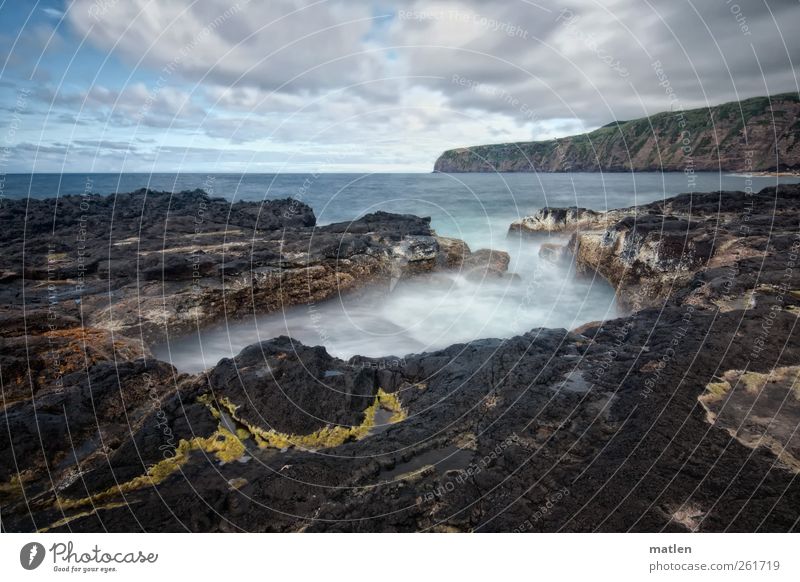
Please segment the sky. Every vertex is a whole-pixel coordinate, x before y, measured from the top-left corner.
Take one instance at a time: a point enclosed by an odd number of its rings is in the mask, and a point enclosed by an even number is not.
[[[442,150],[479,144],[546,139],[589,131],[615,120],[627,120],[671,109],[700,107],[761,95],[798,91],[797,64],[800,60],[800,0],[576,0],[564,3],[522,0],[399,1],[335,0],[45,0],[0,0],[0,173],[37,172],[429,172]]]

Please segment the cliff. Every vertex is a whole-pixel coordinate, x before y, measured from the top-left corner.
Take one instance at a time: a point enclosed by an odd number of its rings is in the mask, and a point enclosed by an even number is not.
[[[798,142],[800,99],[795,92],[765,97],[758,97],[701,109],[659,113],[647,118],[614,122],[588,133],[551,140],[486,145],[448,150],[439,157],[434,166],[435,172],[586,172],[609,171],[732,171],[747,172],[800,170],[800,148]]]

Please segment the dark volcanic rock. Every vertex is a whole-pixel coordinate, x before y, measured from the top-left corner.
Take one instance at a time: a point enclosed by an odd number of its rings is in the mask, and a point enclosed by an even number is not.
[[[321,432],[327,443],[355,438],[368,430],[343,428],[329,435],[329,426],[348,427],[362,423],[377,394],[376,371],[365,368],[355,375],[341,373],[323,349],[276,344],[272,352],[255,347],[235,360],[222,362],[207,379],[188,377],[149,357],[148,345],[156,339],[222,318],[275,310],[362,289],[371,284],[457,267],[471,257],[467,246],[448,239],[443,252],[427,218],[378,212],[351,222],[317,227],[310,207],[294,199],[231,203],[198,191],[173,194],[142,190],[110,197],[88,195],[46,200],[2,201],[0,238],[5,251],[0,259],[2,309],[0,313],[0,371],[3,388],[0,446],[0,499],[3,503],[3,528],[7,511],[22,516],[15,528],[34,529],[72,519],[66,513],[86,513],[88,507],[118,504],[119,495],[139,495],[145,485],[166,483],[198,454],[231,461],[242,448],[230,415],[259,426],[288,435]],[[305,376],[310,369],[324,389],[313,391]],[[221,410],[217,397],[236,403],[237,409]]]
[[[718,366],[733,367],[746,356],[748,345],[734,342],[737,314],[696,311],[677,351],[671,342],[678,327],[686,324],[686,311],[672,306],[665,312],[645,309],[632,319],[615,320],[576,335],[562,330],[537,330],[509,340],[483,340],[405,359],[403,366],[375,373],[402,404],[408,418],[365,437],[324,451],[249,449],[250,462],[221,464],[208,455],[194,454],[179,472],[155,488],[144,487],[126,496],[130,504],[77,518],[68,524],[71,530],[128,530],[135,523],[146,530],[259,531],[529,531],[625,531],[748,530],[786,531],[796,526],[800,489],[793,472],[764,447],[751,447],[710,426],[698,401]],[[364,369],[328,357],[322,350],[292,344],[283,338],[248,348],[239,358],[248,392],[239,391],[240,381],[226,361],[210,376],[216,394],[225,393],[238,404],[246,403],[250,420],[273,413],[281,398],[278,390],[258,382],[258,373],[279,375],[288,402],[317,380],[322,366],[340,372],[333,386],[358,385]],[[329,405],[326,415],[347,414],[349,403],[320,387],[309,389]],[[783,356],[789,361],[800,357],[800,345],[792,334],[792,348]],[[298,351],[296,357],[286,357],[275,370],[274,359],[290,348]],[[756,367],[767,371],[774,361],[765,359]],[[199,493],[209,506],[193,503]],[[259,364],[258,350],[269,356]],[[166,503],[170,512],[154,510]],[[45,509],[36,522],[48,519]]]
[[[668,301],[685,302],[690,294],[693,304],[726,310],[743,307],[758,296],[769,302],[779,284],[789,290],[800,287],[797,270],[786,267],[798,249],[796,210],[800,202],[800,185],[782,185],[757,192],[718,192],[680,195],[665,201],[592,215],[591,221],[556,221],[551,232],[572,234],[566,250],[573,255],[579,271],[598,273],[615,286],[622,303],[634,310]],[[574,209],[548,209],[547,215],[562,216]],[[556,258],[560,254],[554,247],[547,247],[543,252]],[[791,304],[792,298],[783,298],[784,303]]]
[[[1,443],[3,530],[113,531],[795,531],[800,523],[796,389],[800,366],[797,215],[800,210],[800,185],[747,193],[694,194],[598,217],[600,228],[578,229],[567,247],[548,247],[549,254],[573,253],[577,265],[608,277],[633,309],[626,316],[569,331],[537,329],[513,338],[480,340],[406,357],[334,359],[321,347],[309,347],[283,337],[250,346],[200,376],[177,375],[171,367],[147,358],[145,345],[108,329],[81,328],[81,310],[59,311],[55,330],[46,304],[24,316],[12,302],[4,314],[2,371],[5,400]],[[289,296],[257,282],[249,251],[218,276],[230,293],[230,277],[266,302],[298,301],[324,292],[323,285],[426,273],[438,268],[506,269],[506,258],[491,251],[471,253],[462,242],[436,238],[425,219],[377,214],[352,223],[271,231],[251,249],[259,264],[294,285]],[[47,343],[64,365],[26,361],[28,340],[38,355]],[[173,302],[181,299],[180,280],[158,281]],[[220,268],[214,257],[206,269]]]
[[[372,402],[378,389],[375,371],[364,366],[354,372],[352,368],[329,356],[322,346],[309,348],[285,336],[247,347],[234,359],[224,359],[208,373],[208,386],[217,398],[223,397],[239,404],[238,416],[252,425],[260,425],[283,433],[298,434],[312,433],[328,425],[359,425],[364,411]]]
[[[56,305],[60,319],[75,318],[89,325],[154,343],[220,319],[278,310],[288,306],[319,301],[369,285],[451,267],[454,246],[448,242],[448,256],[441,251],[429,218],[376,212],[354,221],[317,227],[312,209],[300,201],[290,199],[231,203],[199,191],[170,193],[143,190],[114,196],[68,196],[61,199],[6,201],[0,210],[0,221],[5,227],[0,235],[6,251],[0,259],[0,269],[6,282],[1,292],[11,309],[19,309],[24,285],[28,309]],[[461,261],[469,257],[469,249],[463,245]]]

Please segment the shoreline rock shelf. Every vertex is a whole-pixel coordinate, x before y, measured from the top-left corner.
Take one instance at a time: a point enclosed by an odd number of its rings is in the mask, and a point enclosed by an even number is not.
[[[800,196],[800,185],[783,185],[754,192],[720,192],[679,195],[660,202],[602,213],[572,208],[545,208],[512,224],[508,233],[531,237],[556,236],[569,237],[569,242],[561,247],[556,243],[544,243],[539,255],[548,260],[573,260],[578,272],[598,273],[613,285],[622,304],[633,310],[669,302],[725,310],[745,308],[740,299],[772,301],[781,286],[785,288],[780,301],[786,301],[785,294],[797,288],[792,258],[800,249],[800,233],[796,217]]]
[[[347,224],[316,227],[311,209],[296,201],[227,204],[198,192],[173,195],[140,191],[111,200],[91,197],[97,211],[82,219],[81,199],[64,200],[53,225],[53,201],[35,202],[29,218],[13,203],[2,206],[2,313],[0,369],[4,386],[0,425],[0,495],[4,531],[517,531],[788,531],[796,528],[800,511],[797,412],[794,384],[800,357],[796,320],[800,305],[800,275],[797,264],[800,186],[779,186],[753,194],[730,192],[681,195],[656,204],[602,213],[550,209],[525,223],[528,230],[568,237],[568,243],[542,245],[550,260],[574,260],[579,270],[595,271],[614,284],[630,315],[573,329],[535,329],[514,338],[477,340],[433,352],[392,359],[400,364],[386,367],[379,358],[338,359],[284,336],[250,346],[201,375],[182,374],[149,356],[147,342],[160,335],[255,309],[268,310],[443,269],[505,276],[509,257],[497,251],[470,251],[463,242],[435,236],[427,219],[378,213]],[[745,410],[763,393],[758,414],[779,411],[772,424],[749,418]],[[85,270],[79,263],[73,227],[85,231]],[[68,291],[79,279],[84,287],[78,304]],[[200,202],[205,206],[199,232],[195,214]]]
[[[61,317],[60,328],[82,316],[84,325],[139,339],[150,345],[225,318],[272,312],[294,305],[311,303],[380,283],[450,269],[501,274],[508,268],[507,254],[500,251],[471,251],[464,242],[436,236],[428,218],[377,212],[351,222],[317,226],[313,211],[305,204],[293,199],[233,203],[198,190],[174,194],[141,190],[111,197],[69,196],[56,200],[7,201],[0,211],[0,222],[6,227],[0,238],[7,253],[0,259],[6,301],[12,315],[19,311],[17,292],[24,281],[28,311],[56,302]]]

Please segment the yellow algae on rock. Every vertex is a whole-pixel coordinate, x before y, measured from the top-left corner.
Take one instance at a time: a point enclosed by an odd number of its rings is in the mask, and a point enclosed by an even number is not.
[[[115,502],[104,505],[91,508],[92,509],[69,516],[63,518],[55,522],[48,526],[38,529],[36,533],[44,533],[51,530],[65,525],[75,520],[93,515],[99,511],[108,510],[121,507],[125,507],[128,504],[124,502]]]
[[[165,458],[149,468],[147,472],[128,481],[111,487],[103,491],[84,498],[77,499],[57,498],[57,505],[63,510],[67,510],[101,502],[118,495],[134,491],[147,486],[155,486],[174,473],[188,461],[191,451],[198,450],[215,455],[218,460],[226,463],[234,461],[241,457],[245,452],[245,447],[239,438],[221,425],[217,431],[208,437],[196,437],[189,440],[181,440],[175,450],[173,456]]]
[[[372,404],[364,410],[362,422],[356,426],[325,426],[312,433],[303,435],[292,434],[264,428],[247,422],[238,413],[239,406],[226,397],[219,398],[218,403],[242,428],[237,430],[237,434],[251,436],[260,448],[274,448],[281,449],[294,447],[311,450],[333,448],[351,440],[359,440],[365,438],[375,426],[375,418],[378,410],[383,409],[393,413],[388,422],[392,424],[405,420],[406,414],[397,396],[379,389]],[[218,419],[220,414],[211,404],[210,395],[205,395],[199,400],[208,406]]]

